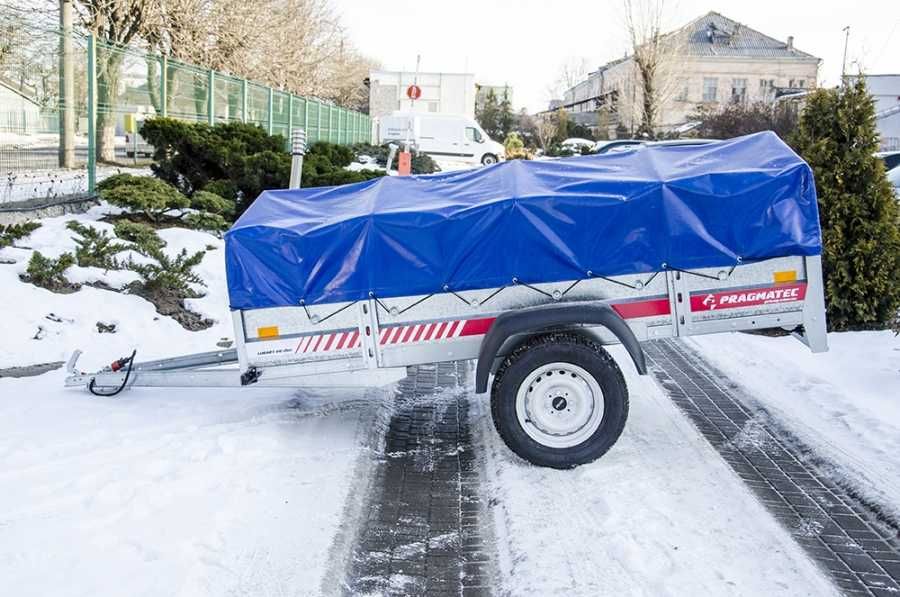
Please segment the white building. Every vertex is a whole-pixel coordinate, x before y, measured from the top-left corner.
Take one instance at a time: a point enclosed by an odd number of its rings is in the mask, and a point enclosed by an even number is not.
[[[30,134],[41,132],[44,127],[39,104],[14,85],[0,79],[0,132],[7,132],[23,134]]]
[[[816,87],[819,59],[796,48],[792,36],[782,42],[715,12],[710,12],[665,36],[674,49],[675,56],[660,81],[662,99],[657,127],[664,131],[676,130],[685,124],[698,106],[716,107],[731,102],[771,101],[781,94]],[[632,133],[639,125],[641,110],[641,88],[635,63],[631,55],[608,63],[590,74],[588,78],[566,91],[562,106],[577,123],[597,129],[606,128],[610,134],[619,126]]]
[[[370,71],[370,116],[377,119],[398,110],[462,115],[474,119],[475,109],[476,87],[473,73],[447,73],[392,71],[379,71]],[[407,88],[415,82],[422,89],[421,98],[412,103],[407,97]]]
[[[867,87],[875,102],[876,120],[876,125],[879,131],[882,150],[900,150],[900,74],[885,74],[875,75],[869,74],[865,75]],[[857,77],[849,77],[852,82]]]

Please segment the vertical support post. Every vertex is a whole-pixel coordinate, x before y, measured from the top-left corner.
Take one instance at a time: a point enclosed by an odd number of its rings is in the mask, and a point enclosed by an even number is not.
[[[287,137],[286,141],[292,139],[294,124],[293,112],[294,104],[294,97],[293,93],[288,93],[288,130]]]
[[[206,120],[209,124],[210,127],[216,124],[216,71],[209,69],[206,78]]]
[[[322,104],[317,102],[317,132],[316,141],[322,140],[322,108],[323,108]]]
[[[273,118],[274,98],[274,90],[271,86],[268,89],[268,121],[267,130],[269,135],[273,135],[273,126],[274,122]]]
[[[73,48],[72,38],[73,32],[72,0],[60,0],[60,22],[61,32],[59,54],[60,65],[59,98],[58,110],[59,118],[59,166],[63,168],[73,168],[75,164],[75,115],[74,110],[75,102],[74,81]]]
[[[93,194],[96,189],[96,159],[97,137],[96,119],[97,115],[97,96],[96,57],[95,37],[90,33],[87,38],[87,110],[88,132],[88,159],[87,163],[88,187],[88,193]]]
[[[245,78],[241,80],[241,122],[245,123],[249,121],[248,114],[248,83]]]
[[[207,98],[208,124],[211,126],[215,125],[215,70],[209,69],[208,74],[207,87],[208,85],[207,94]]]
[[[309,130],[309,108],[310,98],[304,98],[304,115],[303,119],[304,125],[304,130],[308,132]]]
[[[328,106],[328,127],[329,133],[328,138],[329,142],[333,142],[333,133],[334,129],[333,120],[333,107],[330,103]]]
[[[161,55],[161,70],[160,93],[161,117],[168,117],[168,71],[169,67],[168,62],[168,57],[165,55]]]

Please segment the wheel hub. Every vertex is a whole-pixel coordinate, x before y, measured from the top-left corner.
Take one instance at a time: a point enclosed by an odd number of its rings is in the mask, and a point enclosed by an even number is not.
[[[600,425],[604,408],[602,392],[597,381],[584,369],[574,364],[561,362],[547,364],[536,369],[523,381],[518,390],[516,407],[520,425],[532,439],[546,446],[561,448],[576,446],[590,438]]]

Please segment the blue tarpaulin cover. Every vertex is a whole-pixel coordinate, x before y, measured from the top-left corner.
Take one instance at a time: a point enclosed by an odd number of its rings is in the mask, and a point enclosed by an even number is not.
[[[264,191],[226,235],[227,281],[231,308],[244,309],[350,301],[368,298],[371,291],[381,298],[508,286],[514,277],[527,284],[582,279],[590,272],[605,276],[661,271],[663,264],[682,269],[730,266],[738,262],[793,255],[816,255],[821,252],[820,231],[812,170],[773,133],[766,132],[706,145],[690,146],[647,146],[626,152],[543,161],[510,161],[479,169],[422,176],[386,177],[346,186]]]

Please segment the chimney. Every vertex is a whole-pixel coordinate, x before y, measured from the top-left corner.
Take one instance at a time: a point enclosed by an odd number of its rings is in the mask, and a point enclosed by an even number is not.
[[[788,36],[787,39],[787,43],[786,45],[788,50],[793,50],[794,48],[794,37],[792,36]]]

